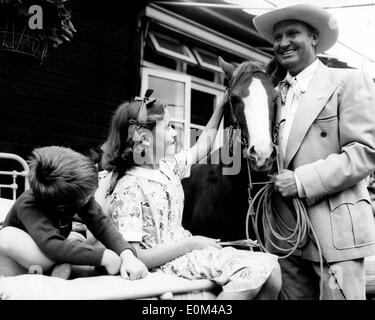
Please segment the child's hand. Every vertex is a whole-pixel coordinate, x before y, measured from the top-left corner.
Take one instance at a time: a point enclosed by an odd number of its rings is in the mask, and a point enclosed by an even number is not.
[[[101,263],[101,265],[105,267],[109,275],[115,275],[119,273],[121,264],[121,259],[114,251],[107,249],[105,249],[103,255]]]
[[[132,280],[141,279],[146,277],[148,273],[148,270],[144,263],[134,256],[131,250],[124,250],[120,255],[122,262],[120,269],[121,276],[126,279],[130,278],[130,280]]]
[[[218,242],[221,240],[219,239],[215,239],[202,236],[195,236],[191,237],[186,239],[186,240],[188,243],[189,248],[191,248],[191,250],[200,250],[204,249],[208,247],[214,247],[219,249],[222,248]]]

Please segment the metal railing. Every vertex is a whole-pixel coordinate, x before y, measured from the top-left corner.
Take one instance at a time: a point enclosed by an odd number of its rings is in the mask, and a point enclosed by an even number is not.
[[[8,153],[4,153],[0,152],[0,160],[13,160],[22,165],[23,171],[11,170],[13,171],[0,171],[0,176],[11,176],[12,178],[12,183],[8,184],[0,184],[0,198],[1,196],[1,189],[11,189],[12,191],[12,200],[16,200],[17,196],[17,192],[18,186],[17,181],[17,177],[23,177],[24,179],[24,188],[25,190],[29,189],[29,183],[27,177],[29,172],[29,168],[28,165],[25,160],[21,157],[15,154]]]

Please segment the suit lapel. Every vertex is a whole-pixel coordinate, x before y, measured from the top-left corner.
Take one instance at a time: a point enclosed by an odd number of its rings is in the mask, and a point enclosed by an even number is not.
[[[325,65],[321,64],[316,71],[307,89],[305,94],[303,94],[300,104],[295,115],[288,139],[285,155],[285,168],[287,168],[298,150],[308,130],[327,102],[337,85],[331,83],[329,70]]]

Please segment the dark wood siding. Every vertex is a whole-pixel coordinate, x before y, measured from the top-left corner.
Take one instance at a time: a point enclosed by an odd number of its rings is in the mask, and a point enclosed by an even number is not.
[[[11,152],[26,158],[34,147],[49,145],[63,145],[78,149],[99,146],[106,136],[111,115],[120,102],[136,94],[135,84],[139,75],[134,72],[138,57],[134,48],[136,41],[136,17],[143,3],[138,1],[138,8],[132,8],[123,1],[71,0],[70,4],[72,11],[72,20],[78,32],[70,43],[66,42],[57,49],[51,51],[44,65],[40,66],[31,65],[13,54],[0,54],[0,152]]]

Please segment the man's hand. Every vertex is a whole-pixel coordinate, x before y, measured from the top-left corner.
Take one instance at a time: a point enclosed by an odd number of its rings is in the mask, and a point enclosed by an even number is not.
[[[133,252],[131,250],[125,249],[120,255],[122,261],[120,269],[120,273],[123,278],[132,280],[141,279],[146,277],[148,273],[148,270],[144,263],[134,256]]]
[[[120,270],[121,260],[119,256],[113,251],[108,249],[105,249],[103,255],[101,263],[101,265],[105,267],[109,275],[114,275],[118,274]]]
[[[297,186],[294,175],[294,172],[289,170],[282,170],[278,175],[274,176],[273,180],[274,184],[274,190],[280,193],[282,196],[287,198],[292,197],[297,197],[298,195],[298,191]]]

